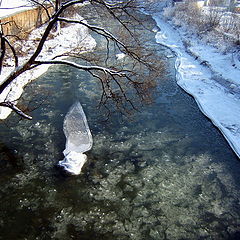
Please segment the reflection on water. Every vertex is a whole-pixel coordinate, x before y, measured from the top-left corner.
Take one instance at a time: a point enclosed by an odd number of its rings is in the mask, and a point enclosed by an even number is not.
[[[175,85],[174,60],[168,60],[168,65],[171,72],[159,81],[159,94],[154,104],[146,107],[131,120],[114,116],[107,122],[103,122],[101,114],[96,107],[99,99],[99,90],[95,81],[88,75],[66,67],[54,67],[32,84],[48,91],[48,101],[32,113],[34,120],[16,122],[14,113],[7,122],[1,124],[0,161],[1,165],[0,174],[1,187],[0,192],[0,239],[102,239],[106,240],[121,239],[240,239],[240,207],[239,203],[240,189],[240,164],[217,129],[200,113],[193,99]],[[77,97],[84,107],[94,139],[93,149],[88,154],[88,162],[79,177],[66,177],[54,166],[62,157],[65,141],[62,129],[63,117]],[[24,98],[28,98],[29,88],[27,88]],[[163,49],[158,45],[159,53]]]

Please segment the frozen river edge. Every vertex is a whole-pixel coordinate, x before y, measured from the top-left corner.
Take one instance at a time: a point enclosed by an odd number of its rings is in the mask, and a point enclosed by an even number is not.
[[[96,44],[95,40],[90,34],[87,27],[80,25],[71,25],[61,28],[60,32],[53,38],[46,41],[40,54],[37,60],[51,60],[58,56],[62,56],[57,58],[60,60],[67,58],[67,56],[63,56],[68,52],[70,52],[75,49],[81,49],[82,53],[86,52],[91,51],[95,48]],[[1,93],[0,98],[0,102],[8,101],[13,102],[18,100],[21,96],[23,92],[26,85],[35,80],[47,71],[50,65],[46,64],[27,71],[23,73],[19,76]],[[41,33],[45,30],[46,24],[40,27],[33,30],[30,35],[28,40],[23,43],[19,43],[23,46],[22,50],[27,53],[28,52],[27,56],[23,57],[19,57],[20,66],[28,60],[35,50],[36,48],[35,40],[41,38]],[[2,72],[0,80],[0,84],[5,81],[5,79],[14,69],[14,64],[13,59],[8,59],[9,67],[5,67]],[[12,111],[10,108],[0,107],[0,119],[6,119]],[[80,16],[76,14],[75,18],[80,20],[84,19]]]
[[[171,25],[161,18],[161,14],[153,14],[152,16],[160,30],[156,35],[156,39],[157,43],[161,44],[171,49],[177,57],[175,65],[177,84],[189,94],[193,96],[203,114],[207,116],[221,132],[235,153],[240,159],[240,98],[239,91],[240,87],[238,82],[240,74],[239,69],[233,68],[229,56],[225,56],[215,51],[214,47],[207,46],[200,43],[195,39],[191,39],[191,46],[187,50],[182,37],[181,32],[176,31]],[[202,63],[208,63],[206,65]]]
[[[240,87],[239,82],[240,70],[232,67],[232,63],[229,57],[216,52],[211,47],[198,43],[196,39],[191,39],[191,45],[187,50],[183,42],[183,35],[179,34],[180,32],[175,30],[171,25],[161,18],[161,14],[151,15],[161,30],[156,35],[156,41],[161,44],[169,48],[176,54],[177,58],[175,66],[177,72],[176,75],[178,85],[188,93],[194,97],[200,109],[213,123],[222,133],[236,154],[240,159]],[[85,45],[86,50],[90,50],[94,48],[96,44],[94,40],[88,33],[86,29],[80,28],[76,31],[72,31],[73,25],[62,30],[62,34],[54,39],[49,41],[43,55],[48,58],[53,58],[49,49],[56,47],[59,54],[64,53],[68,47],[73,48],[75,47],[71,40],[75,37],[70,33],[78,32]],[[12,101],[20,97],[23,91],[25,85],[48,70],[48,65],[43,67],[27,73],[18,78],[0,97],[0,101],[7,100]],[[5,118],[10,114],[11,110],[6,108],[1,108],[0,115],[1,120]],[[201,64],[206,61],[208,65]],[[66,42],[68,46],[61,43]],[[9,71],[4,74],[7,75]]]

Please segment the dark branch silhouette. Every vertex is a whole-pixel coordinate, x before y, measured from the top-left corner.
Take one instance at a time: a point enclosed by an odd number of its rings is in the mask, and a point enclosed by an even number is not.
[[[0,95],[7,88],[23,73],[44,64],[52,65],[57,64],[65,65],[89,72],[94,77],[100,81],[102,88],[100,103],[108,109],[106,103],[110,100],[114,102],[117,108],[121,108],[124,101],[133,109],[136,110],[136,108],[128,96],[126,89],[130,87],[134,89],[141,100],[147,100],[149,95],[149,90],[155,86],[154,79],[162,70],[162,66],[159,62],[157,68],[155,62],[151,60],[152,53],[148,52],[141,48],[141,45],[137,35],[131,30],[130,21],[138,21],[134,14],[137,8],[135,1],[129,0],[118,1],[90,0],[72,0],[64,1],[58,0],[54,1],[48,0],[28,0],[34,5],[40,7],[46,12],[48,19],[45,29],[33,52],[24,63],[19,64],[19,56],[10,37],[9,39],[5,36],[3,31],[0,31],[1,48],[0,57],[0,72],[4,65],[4,60],[10,55],[6,53],[9,49],[13,57],[15,64],[13,71],[0,83]],[[89,30],[100,35],[106,39],[106,59],[101,61],[101,57],[97,60],[95,58],[85,57],[88,55],[82,53],[81,49],[75,49],[64,54],[56,55],[51,59],[40,60],[39,57],[43,50],[45,43],[54,32],[58,23],[71,24],[79,24],[85,27]],[[105,14],[111,16],[113,20],[118,22],[122,28],[119,37],[108,31],[106,27],[89,23],[88,21],[71,18],[65,16],[67,11],[75,9],[76,10],[79,4],[87,4],[89,10],[99,8]],[[120,52],[125,54],[132,59],[132,63],[125,67],[123,66],[117,69],[116,66],[108,66],[108,60],[110,57],[109,44],[114,44]],[[16,106],[15,102],[6,101],[0,103],[0,106],[10,108],[18,114],[27,119],[31,119],[31,117],[25,114]],[[90,62],[89,65],[81,65],[69,60],[59,60],[58,58],[63,56],[71,56],[79,58],[84,58]],[[141,71],[147,68],[150,75],[144,76]],[[50,6],[55,8],[53,14],[48,10]],[[123,13],[129,20],[126,21],[122,20]],[[98,61],[98,64],[91,64]],[[126,111],[129,109],[123,109]]]

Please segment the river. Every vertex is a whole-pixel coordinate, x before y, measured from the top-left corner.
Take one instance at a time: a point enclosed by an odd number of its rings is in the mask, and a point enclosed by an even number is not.
[[[105,123],[103,113],[97,109],[101,88],[89,74],[64,66],[54,66],[26,88],[23,97],[23,103],[33,99],[28,108],[38,107],[31,113],[33,121],[20,120],[13,113],[8,120],[1,122],[0,164],[1,162],[0,175],[1,186],[0,193],[0,239],[102,239],[106,240],[179,239],[239,239],[240,233],[240,162],[230,148],[221,134],[199,110],[193,98],[180,89],[176,84],[175,59],[170,51],[155,42],[154,34],[143,30],[151,38],[149,44],[166,63],[166,74],[157,80],[158,86],[154,95],[155,101],[150,105],[145,106],[130,119],[114,115]],[[80,100],[87,116],[94,143],[92,150],[87,153],[88,161],[80,175],[73,177],[66,176],[56,166],[57,162],[63,158],[62,152],[65,147],[65,139],[62,129],[63,119],[69,108],[76,100]],[[155,23],[150,17],[141,15],[141,20],[154,28]],[[98,51],[101,53],[104,40],[98,37]]]

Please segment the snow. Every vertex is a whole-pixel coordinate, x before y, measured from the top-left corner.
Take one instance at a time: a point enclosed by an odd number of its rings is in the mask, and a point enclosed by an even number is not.
[[[117,60],[119,60],[123,59],[126,55],[127,54],[121,53],[117,54],[116,55]]]
[[[239,61],[230,54],[223,55],[214,48],[205,44],[193,36],[189,37],[183,30],[179,30],[175,28],[161,17],[161,13],[156,13],[152,15],[161,30],[156,34],[156,41],[170,48],[177,56],[177,58],[175,66],[177,71],[177,84],[194,97],[200,109],[214,124],[222,133],[238,157],[240,157],[240,74]]]
[[[176,53],[177,57],[175,66],[177,71],[177,83],[187,92],[193,96],[202,112],[218,127],[236,154],[240,157],[240,65],[239,61],[230,54],[223,55],[214,48],[205,44],[193,37],[186,36],[184,32],[178,30],[161,18],[161,13],[154,13],[153,17],[161,31],[157,32],[156,37],[157,42],[166,46]],[[90,36],[82,26],[77,29],[75,25],[63,29],[61,34],[53,39],[48,41],[47,45],[42,54],[46,60],[54,57],[51,51],[54,49],[59,55],[64,53],[75,46],[76,32],[78,37],[80,31],[85,49],[93,49],[96,43]],[[21,75],[0,97],[0,101],[17,99],[21,94],[24,86],[31,80],[38,77],[48,69],[48,66],[42,66],[36,70],[30,71]],[[5,118],[9,115],[10,110],[6,108],[2,108],[0,114],[1,119]],[[20,5],[27,1],[21,0],[11,0],[11,6]],[[8,0],[3,0],[1,8],[5,5]],[[9,69],[3,74],[8,75]],[[0,16],[4,13],[0,9]],[[32,35],[37,35],[38,30]],[[64,42],[69,44],[64,46]],[[121,60],[122,55],[118,56]],[[183,44],[187,42],[189,45]],[[21,60],[24,61],[23,57]]]
[[[0,10],[0,18],[6,17],[10,15],[17,14],[15,13],[19,12],[31,9],[32,7],[32,5],[26,0],[3,0],[1,1]]]
[[[74,24],[67,27],[61,29],[60,33],[53,38],[46,41],[43,49],[40,56],[36,60],[50,60],[59,55],[63,55],[68,52],[76,48],[80,48],[82,52],[87,51],[91,51],[96,45],[96,43],[89,33],[87,28],[81,25]],[[25,72],[15,79],[3,92],[0,96],[0,102],[7,101],[14,101],[20,97],[23,91],[24,86],[41,75],[49,69],[50,65],[42,65],[32,70]],[[39,39],[46,26],[46,25],[34,30],[31,34],[28,41],[24,42],[15,42],[15,46],[20,45],[22,50],[23,51],[28,53],[28,56],[20,57],[19,60],[20,65],[27,61],[29,57],[34,51],[36,47],[36,39]],[[4,67],[1,74],[0,85],[4,80],[14,69],[14,63],[12,58],[8,60],[9,67]],[[11,112],[11,109],[4,107],[0,107],[0,119],[6,119]],[[75,19],[83,19],[79,16],[76,16]],[[63,59],[63,57],[57,59]]]

